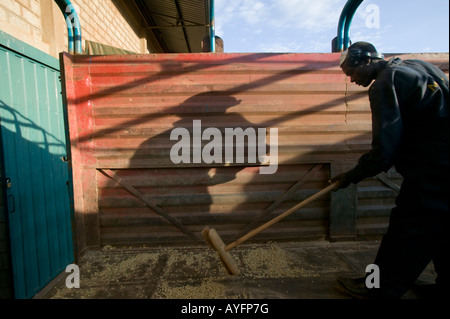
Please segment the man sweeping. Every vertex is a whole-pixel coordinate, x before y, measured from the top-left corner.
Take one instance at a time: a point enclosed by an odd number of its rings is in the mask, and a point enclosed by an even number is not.
[[[372,116],[372,149],[361,157],[355,167],[349,171],[334,177],[331,181],[340,181],[338,188],[345,188],[351,183],[356,184],[365,178],[374,176],[395,166],[396,171],[403,176],[403,182],[394,207],[391,212],[388,230],[382,240],[374,262],[380,269],[380,288],[367,288],[364,278],[355,279],[343,278],[338,280],[344,290],[353,296],[359,298],[401,298],[413,285],[426,266],[432,261],[437,274],[436,283],[432,289],[435,297],[449,296],[450,282],[449,275],[450,269],[449,210],[450,186],[449,171],[449,82],[445,74],[432,64],[418,60],[403,60],[397,57],[386,61],[371,43],[357,41],[341,54],[340,65],[343,72],[359,86],[370,87],[368,91]]]

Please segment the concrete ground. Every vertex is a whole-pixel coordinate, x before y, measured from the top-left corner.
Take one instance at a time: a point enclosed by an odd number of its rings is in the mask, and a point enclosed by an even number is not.
[[[372,263],[380,242],[349,242],[331,243],[321,242],[270,243],[255,245],[245,244],[230,251],[241,272],[238,276],[231,276],[227,274],[215,251],[205,246],[200,248],[122,249],[107,247],[99,251],[89,251],[78,262],[80,274],[80,288],[66,288],[66,281],[70,282],[72,273],[63,273],[34,298],[47,299],[225,299],[346,299],[351,298],[337,288],[336,278],[340,276],[356,277],[363,276],[366,266]],[[434,283],[434,272],[431,264],[419,278],[423,283]],[[407,299],[420,299],[412,290],[403,297]]]

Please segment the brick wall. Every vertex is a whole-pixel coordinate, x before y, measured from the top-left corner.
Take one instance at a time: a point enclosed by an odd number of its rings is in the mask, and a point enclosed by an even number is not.
[[[67,30],[63,15],[54,0],[0,0],[0,30],[5,32],[55,57],[62,51],[67,51]],[[76,9],[80,19],[83,40],[88,40],[139,53],[148,53],[147,44],[148,33],[139,26],[138,18],[135,18],[135,13],[125,10],[120,1],[108,0],[71,0]]]
[[[77,10],[80,20],[82,26],[83,38],[92,41],[139,53],[149,53],[147,52],[141,52],[141,47],[140,43],[139,30],[133,30],[132,21],[128,22],[120,12],[113,2],[109,0],[73,0],[72,2]]]

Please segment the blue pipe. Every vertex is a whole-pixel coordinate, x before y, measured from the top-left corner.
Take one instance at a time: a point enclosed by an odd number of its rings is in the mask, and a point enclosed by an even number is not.
[[[215,28],[214,23],[215,25],[214,16],[214,0],[210,0],[210,10],[209,14],[210,22],[209,20],[210,32],[210,50],[211,52],[215,52]]]
[[[73,31],[73,27],[72,23],[68,17],[67,13],[65,11],[66,8],[63,2],[61,1],[55,0],[55,2],[58,6],[63,14],[66,23],[68,34],[68,50],[70,54],[74,54],[74,44]]]
[[[79,18],[77,13],[72,4],[71,6],[70,0],[65,0],[65,1],[68,5],[68,7],[71,11],[70,16],[73,16],[73,24],[74,36],[75,50],[75,54],[82,54],[82,41],[81,26]]]
[[[75,9],[70,0],[54,0],[62,12],[64,16],[66,23],[68,31],[68,47],[69,53],[74,54],[82,54],[82,41],[81,28],[80,21]]]
[[[338,52],[343,51],[343,38],[345,22],[347,17],[350,5],[352,0],[348,0],[343,9],[340,16],[338,24],[337,32],[337,36],[335,46],[333,49],[334,52]]]
[[[364,0],[357,0],[356,2],[355,0],[349,11],[349,14],[345,22],[344,32],[344,36],[343,40],[344,50],[348,48],[350,46],[350,42],[349,33],[351,23],[354,15],[360,5],[363,1]]]
[[[349,35],[349,31],[352,19],[355,13],[359,6],[364,0],[348,0],[343,9],[340,16],[337,32],[336,45],[333,49],[334,52],[340,52],[348,48],[350,42]]]

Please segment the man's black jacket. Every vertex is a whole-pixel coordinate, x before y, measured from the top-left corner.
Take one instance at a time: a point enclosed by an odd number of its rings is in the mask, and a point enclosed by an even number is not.
[[[419,168],[424,167],[449,168],[449,83],[445,74],[438,68],[428,62],[417,60],[402,60],[398,58],[394,58],[387,62],[386,67],[378,76],[369,89],[369,96],[372,115],[372,149],[360,158],[356,167],[347,173],[347,177],[351,182],[356,183],[367,177],[373,176],[388,170],[394,165],[397,171],[405,177],[414,174]]]

